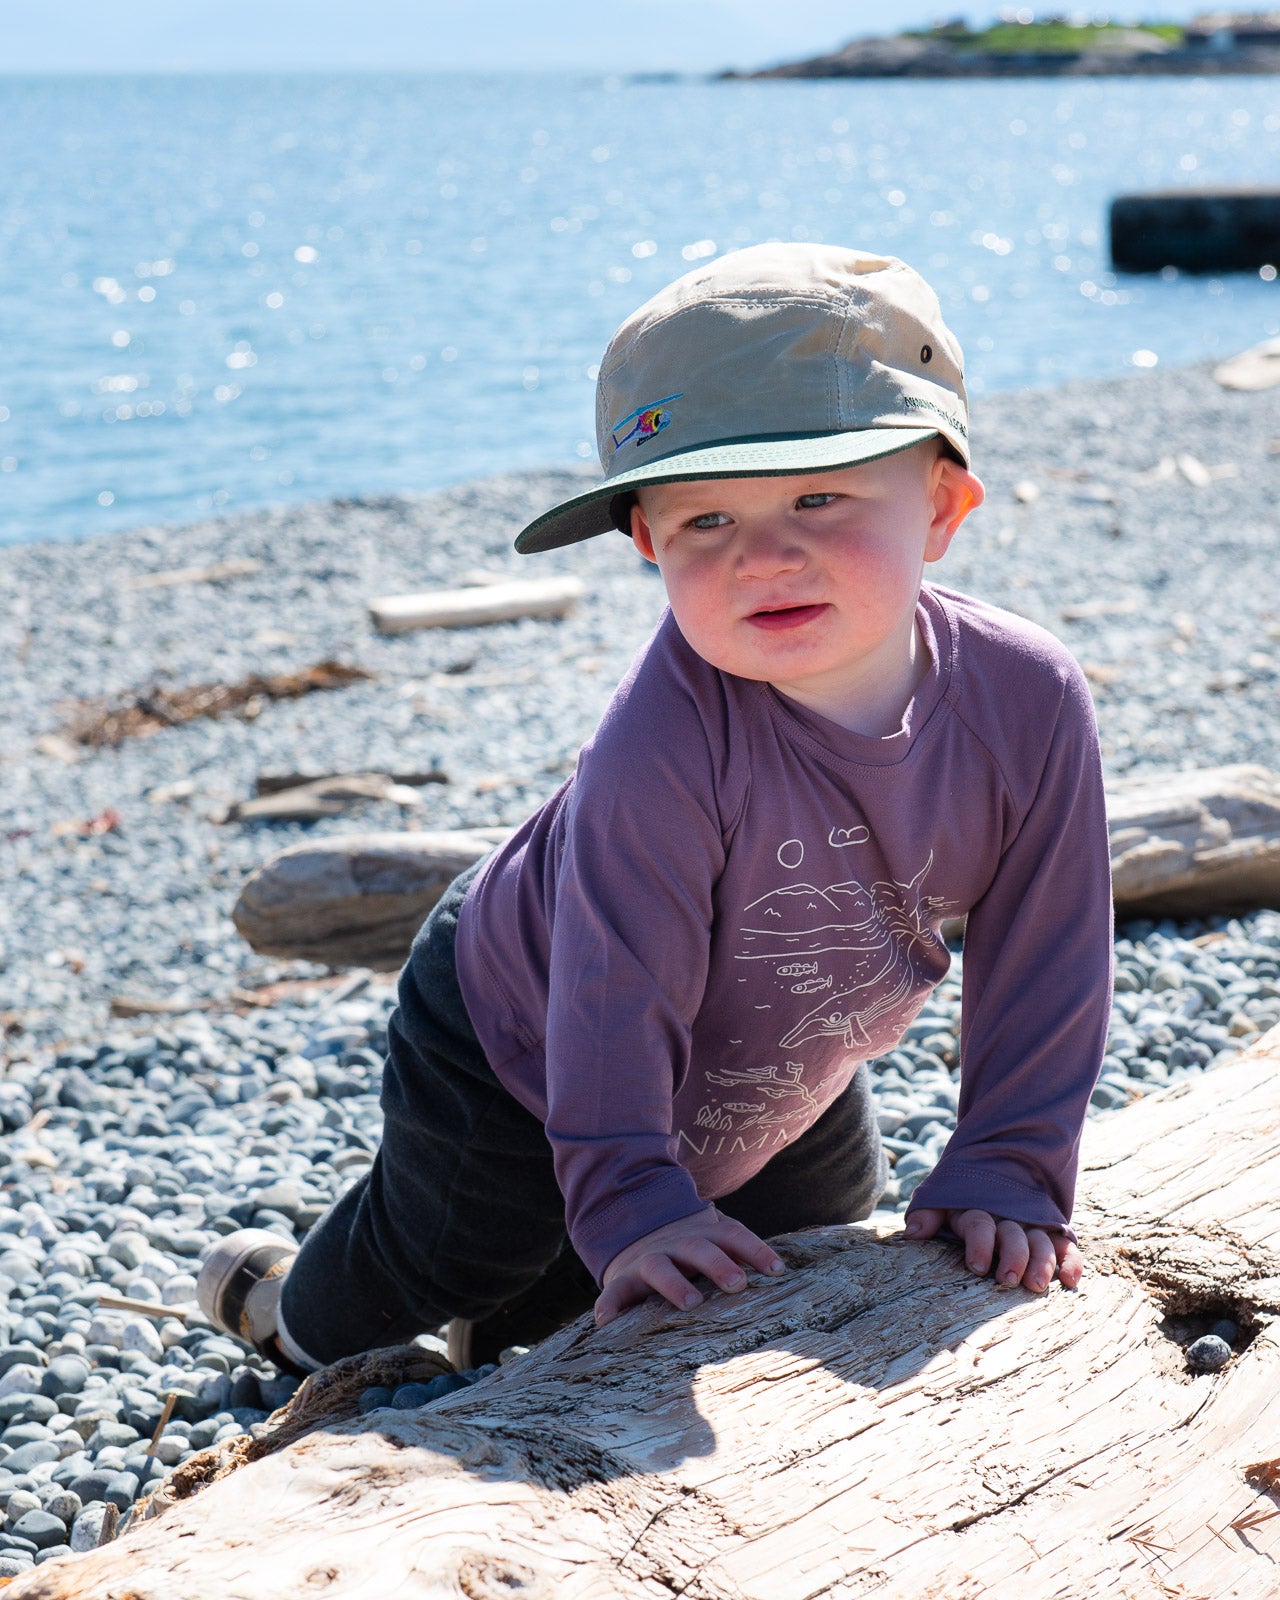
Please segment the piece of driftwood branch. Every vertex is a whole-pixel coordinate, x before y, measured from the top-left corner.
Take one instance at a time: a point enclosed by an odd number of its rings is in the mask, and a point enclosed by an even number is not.
[[[1240,765],[1169,775],[1154,775],[1122,781],[1108,793],[1108,809],[1114,890],[1118,916],[1198,916],[1280,904],[1280,775],[1260,766]]]
[[[557,576],[548,578],[494,582],[466,588],[376,598],[367,603],[371,618],[378,631],[392,634],[428,627],[464,627],[508,621],[524,617],[561,617],[571,612],[586,590],[580,580],[571,576]]]
[[[260,1439],[220,1447],[188,1462],[115,1546],[41,1567],[13,1582],[13,1600],[282,1600],[325,1593],[360,1600],[403,1594],[541,1600],[1029,1600],[1276,1600],[1280,1536],[1280,1029],[1240,1058],[1090,1126],[1076,1221],[1091,1265],[1077,1293],[1002,1291],[968,1273],[954,1245],[908,1242],[896,1226],[813,1229],[782,1241],[789,1273],[681,1313],[652,1300],[599,1332],[583,1317],[483,1383],[418,1411],[357,1411],[362,1388],[414,1375],[434,1358],[412,1346],[353,1358],[312,1379]],[[1215,1375],[1189,1371],[1183,1342],[1224,1316],[1240,1328],[1233,1359]]]
[[[507,829],[479,829],[464,831],[414,832],[340,836],[287,848],[251,875],[244,885],[232,913],[236,928],[255,950],[335,966],[398,967],[404,961],[415,933],[452,878],[507,836]]]
[[[256,796],[265,796],[301,786],[338,780],[359,776],[371,776],[367,773],[358,774],[348,771],[299,773],[262,771],[257,774],[254,787]],[[448,774],[438,768],[375,774],[392,783],[416,788],[432,784],[445,784],[449,782]]]
[[[342,814],[357,805],[372,801],[391,801],[408,810],[423,804],[418,788],[399,783],[382,773],[354,773],[322,778],[288,787],[275,789],[246,800],[233,802],[225,813],[225,821],[276,821],[295,820],[312,821]]]
[[[257,558],[233,558],[216,563],[137,575],[124,581],[121,588],[132,591],[209,582],[220,582],[230,578],[257,574],[263,563]]]
[[[414,934],[451,876],[506,837],[505,829],[461,832],[354,835],[295,846],[260,866],[245,883],[233,913],[236,928],[255,950],[272,956],[311,960],[337,967],[353,965],[395,967],[404,961]],[[1113,873],[1118,917],[1200,916],[1280,903],[1280,777],[1262,767],[1239,766],[1121,781],[1108,795]],[[960,932],[959,921],[946,927],[948,934]]]

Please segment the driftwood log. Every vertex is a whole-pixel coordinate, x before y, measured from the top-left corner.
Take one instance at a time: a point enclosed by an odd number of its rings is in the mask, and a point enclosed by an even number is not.
[[[502,829],[465,832],[352,835],[293,846],[268,861],[246,880],[233,912],[235,926],[251,947],[264,954],[340,966],[398,967],[406,958],[412,937],[452,876],[506,836]],[[1258,766],[1236,766],[1121,781],[1108,794],[1112,863],[1118,916],[1196,916],[1280,904],[1280,776]]]
[[[1241,1057],[1090,1126],[1076,1221],[1091,1265],[1077,1293],[1004,1291],[967,1273],[953,1245],[909,1242],[896,1228],[826,1228],[789,1236],[780,1246],[790,1272],[678,1313],[653,1300],[598,1332],[582,1318],[481,1384],[418,1411],[357,1413],[358,1391],[439,1359],[412,1348],[353,1358],[312,1379],[263,1436],[193,1457],[159,1494],[168,1508],[95,1553],[37,1568],[6,1591],[17,1600],[281,1600],[321,1594],[375,1600],[398,1594],[494,1600],[819,1600],[1275,1600],[1280,1580],[1280,1028]],[[1220,1373],[1192,1374],[1182,1345],[1221,1316],[1237,1322],[1236,1354]]]
[[[236,928],[255,950],[338,967],[352,965],[392,970],[403,963],[422,920],[455,876],[507,837],[504,829],[465,830],[339,836],[286,849],[253,873],[244,885],[232,913]]]
[[[571,612],[586,591],[581,580],[569,575],[535,579],[512,580],[453,590],[442,590],[377,598],[367,602],[371,620],[381,633],[392,634],[431,627],[467,627],[532,617],[563,617]]]

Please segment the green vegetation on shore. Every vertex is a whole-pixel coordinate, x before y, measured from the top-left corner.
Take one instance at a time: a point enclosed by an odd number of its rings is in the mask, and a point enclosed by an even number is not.
[[[1132,49],[1136,38],[1146,35],[1172,47],[1185,43],[1185,29],[1176,23],[1146,23],[1130,26],[1108,22],[1076,24],[1057,17],[1020,22],[1000,22],[981,29],[972,29],[962,20],[941,24],[922,30],[904,30],[901,37],[949,43],[958,53],[981,52],[1005,55],[1033,53],[1040,54],[1067,54],[1090,50]]]

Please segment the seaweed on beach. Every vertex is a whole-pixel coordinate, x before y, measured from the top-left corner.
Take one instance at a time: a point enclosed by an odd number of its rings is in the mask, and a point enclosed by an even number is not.
[[[234,683],[201,683],[178,688],[162,687],[127,691],[120,695],[74,701],[66,708],[65,733],[78,744],[97,748],[116,746],[128,738],[141,737],[196,719],[234,714],[247,721],[257,717],[269,701],[296,698],[314,692],[337,689],[375,678],[375,673],[328,659],[295,673],[251,674]]]

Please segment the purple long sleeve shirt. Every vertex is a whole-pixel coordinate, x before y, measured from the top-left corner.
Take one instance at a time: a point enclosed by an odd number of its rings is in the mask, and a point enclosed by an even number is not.
[[[815,1121],[848,1084],[858,1064],[891,1049],[950,965],[939,923],[966,912],[959,1122],[936,1168],[914,1193],[912,1206],[975,1207],[1043,1226],[1066,1226],[1071,1212],[1081,1129],[1109,1022],[1112,931],[1108,839],[1097,737],[1087,683],[1066,648],[1043,629],[967,596],[926,585],[917,612],[931,665],[894,735],[864,737],[805,710],[767,685],[722,673],[691,651],[668,612],[615,694],[573,777],[484,865],[461,910],[456,948],[460,986],[480,1042],[499,1080],[547,1127],[573,1245],[597,1277],[627,1244],[737,1188]]]

